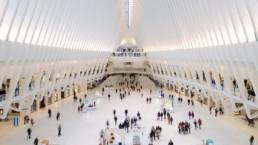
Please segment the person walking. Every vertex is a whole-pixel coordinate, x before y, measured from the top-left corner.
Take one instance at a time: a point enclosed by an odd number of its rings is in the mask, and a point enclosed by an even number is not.
[[[61,124],[59,124],[58,129],[58,136],[61,136],[61,132],[62,128],[61,129]]]
[[[130,122],[129,124],[129,119],[126,119],[125,122],[125,126],[127,134],[129,131],[129,126]]]
[[[199,129],[201,129],[202,121],[199,117],[198,121]]]
[[[108,94],[108,100],[110,100],[111,96],[112,95]]]
[[[170,116],[170,123],[172,126],[173,122],[173,118],[174,117]]]
[[[34,140],[34,145],[38,145],[39,140],[38,140],[37,136]]]
[[[209,107],[210,115],[212,114],[212,107],[211,106]]]
[[[189,119],[191,119],[192,113],[191,115],[191,111],[189,111],[188,114]]]
[[[173,141],[171,139],[168,144],[169,145],[174,145]]]
[[[198,127],[197,122],[198,121],[194,120],[194,125],[196,130]]]
[[[115,117],[116,114],[116,110],[114,108],[113,110],[113,114]]]
[[[28,128],[27,131],[27,138],[30,139],[31,139],[31,135],[32,131],[31,128]]]
[[[192,99],[191,102],[192,106],[194,106],[194,101]]]
[[[107,129],[109,129],[109,125],[110,125],[108,120],[107,119],[106,124]]]
[[[193,120],[194,117],[194,112],[192,110],[191,116]]]
[[[122,102],[123,98],[123,97],[121,93],[120,94],[120,99]]]
[[[50,119],[51,117],[52,111],[50,110],[52,109],[48,109],[48,115]]]
[[[157,115],[157,120],[160,120],[160,112],[158,112]]]
[[[128,114],[128,110],[126,108],[125,113],[126,118]]]
[[[137,113],[138,120],[141,120],[141,116],[139,110]]]
[[[31,117],[30,122],[32,127],[34,125],[34,121]]]
[[[56,119],[57,121],[60,120],[60,113],[58,112],[56,116]]]
[[[160,116],[160,120],[163,121],[163,113],[161,111]]]
[[[215,107],[215,117],[217,117],[218,111],[217,107],[216,109]]]
[[[118,120],[117,116],[114,116],[115,127],[117,124],[117,120]]]
[[[219,107],[219,114],[222,115],[223,115],[223,111],[222,107]]]
[[[165,107],[163,110],[164,119],[166,119],[167,112]]]
[[[251,136],[249,141],[250,143],[250,145],[254,145],[254,136]]]

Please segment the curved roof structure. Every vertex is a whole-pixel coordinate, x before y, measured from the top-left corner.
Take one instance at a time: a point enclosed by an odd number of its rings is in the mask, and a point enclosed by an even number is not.
[[[0,119],[6,119],[11,112],[16,112],[27,115],[38,109],[35,105],[46,98],[56,97],[59,101],[63,92],[75,90],[81,93],[86,92],[89,86],[93,87],[98,85],[111,75],[129,73],[146,75],[153,81],[167,89],[186,94],[196,100],[209,106],[224,107],[229,113],[243,111],[248,119],[254,119],[258,117],[258,101],[257,97],[258,83],[258,0],[0,0]]]
[[[187,49],[231,45],[256,42],[257,40],[257,16],[256,11],[257,5],[257,1],[253,0],[222,0],[212,1],[197,0],[193,1],[185,0],[166,0],[162,1],[148,0],[141,0],[136,2],[135,8],[136,6],[137,11],[135,15],[135,31],[139,43],[148,49],[157,51],[162,50]]]
[[[117,43],[119,35],[120,7],[118,2],[114,1],[104,1],[100,2],[91,0],[87,1],[83,0],[40,0],[1,0],[0,13],[0,40],[20,43],[31,44],[39,46],[43,46],[63,48],[102,51],[110,51]]]
[[[257,19],[256,10],[257,2],[254,0],[228,0],[208,1],[198,0],[194,1],[182,0],[166,0],[162,1],[146,0],[122,0],[118,1],[110,0],[106,1],[78,0],[73,1],[69,0],[48,0],[44,1],[38,0],[33,1],[29,0],[14,1],[12,0],[1,0],[0,40],[43,46],[71,48],[87,50],[110,51],[119,44],[119,41],[128,36],[135,38],[138,43],[147,50],[163,50],[186,49],[221,46],[255,42],[257,39]],[[127,26],[130,21],[130,27]]]

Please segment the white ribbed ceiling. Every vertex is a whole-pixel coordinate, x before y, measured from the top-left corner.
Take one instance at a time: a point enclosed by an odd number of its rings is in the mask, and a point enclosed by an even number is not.
[[[129,38],[134,37],[138,45],[148,51],[183,49],[206,47],[252,42],[257,40],[258,20],[258,0],[127,0],[130,4],[130,15],[130,30],[125,30],[124,14],[125,0],[0,0],[0,40],[38,45],[43,46],[66,48],[75,49],[105,51],[111,51],[118,46],[123,37]]]
[[[137,43],[147,50],[165,50],[184,49],[206,47],[211,47],[221,45],[228,45],[242,43],[248,43],[257,41],[258,19],[258,0],[138,0],[136,3],[136,11],[137,13],[135,17],[134,31]]]
[[[42,46],[57,47],[76,49],[80,49],[104,51],[111,51],[117,44],[119,33],[119,20],[120,22],[119,9],[120,6],[117,0],[0,0],[0,40],[38,45]]]

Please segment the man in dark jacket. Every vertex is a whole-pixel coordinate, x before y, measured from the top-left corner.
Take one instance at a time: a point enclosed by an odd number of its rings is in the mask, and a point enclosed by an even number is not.
[[[38,140],[37,136],[34,141],[34,145],[38,145],[39,140]]]
[[[172,140],[170,140],[168,144],[169,145],[174,145]]]

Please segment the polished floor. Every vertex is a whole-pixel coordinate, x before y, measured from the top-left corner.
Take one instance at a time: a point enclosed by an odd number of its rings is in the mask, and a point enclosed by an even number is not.
[[[146,78],[140,78],[144,89],[144,94],[143,98],[139,93],[134,92],[129,96],[127,96],[122,102],[112,89],[106,91],[111,92],[111,100],[109,101],[106,96],[107,92],[105,93],[103,98],[98,101],[96,110],[85,113],[77,113],[77,103],[73,102],[71,97],[62,101],[49,106],[53,111],[53,118],[49,119],[47,116],[47,108],[31,114],[35,121],[35,126],[32,127],[32,138],[38,137],[39,139],[48,138],[51,142],[51,144],[62,145],[98,145],[100,130],[105,128],[105,123],[108,119],[111,123],[111,127],[115,127],[113,119],[113,109],[117,110],[119,122],[124,119],[124,110],[128,108],[129,116],[135,116],[138,111],[142,114],[142,121],[139,122],[144,128],[144,133],[142,139],[142,145],[147,145],[149,141],[148,134],[153,125],[159,125],[163,128],[160,140],[154,142],[154,145],[166,145],[171,138],[175,145],[202,145],[202,139],[211,138],[215,141],[215,145],[248,145],[249,137],[254,134],[256,141],[258,138],[258,129],[257,125],[253,128],[248,127],[245,121],[240,117],[234,117],[230,115],[220,116],[218,117],[210,116],[207,108],[196,103],[195,107],[187,106],[186,102],[179,104],[175,101],[175,109],[173,114],[174,122],[172,126],[167,124],[166,122],[157,121],[156,118],[157,111],[158,111],[163,100],[158,97],[158,89]],[[0,145],[32,145],[34,140],[26,140],[26,130],[29,126],[22,126],[15,128],[11,126],[11,123],[4,123],[0,122]],[[203,130],[195,130],[193,126],[193,121],[191,120],[192,125],[191,134],[187,135],[179,135],[177,131],[178,122],[188,120],[187,112],[190,110],[194,110],[196,118],[201,118],[203,121]],[[146,104],[146,97],[150,96],[149,91],[150,88],[155,90],[152,94],[153,100],[152,104]],[[57,137],[57,127],[60,122],[62,126],[62,137]],[[107,80],[104,84],[114,84],[118,79],[114,77]],[[61,119],[59,123],[55,119],[55,115],[58,110],[61,114]],[[101,91],[101,87],[88,93],[88,96],[93,96],[96,91]],[[258,145],[257,140],[254,145]]]

